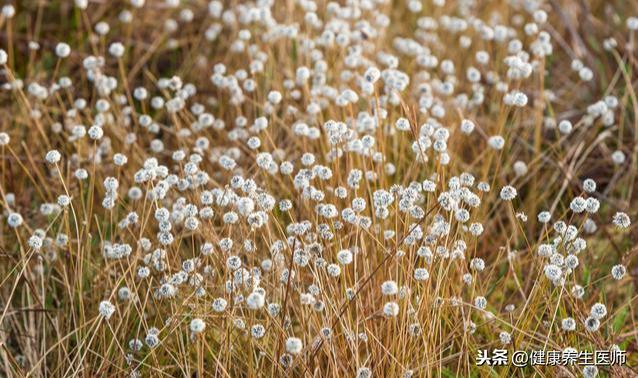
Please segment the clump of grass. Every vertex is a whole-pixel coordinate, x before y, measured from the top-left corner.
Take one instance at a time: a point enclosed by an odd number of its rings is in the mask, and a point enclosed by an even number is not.
[[[220,2],[161,0],[101,1],[18,2],[3,7],[0,18],[1,63],[0,120],[0,248],[0,372],[5,376],[340,376],[596,375],[631,376],[636,366],[636,240],[634,187],[638,170],[638,117],[635,7],[624,1],[404,1],[292,1]],[[626,366],[476,366],[479,349],[570,351],[622,349],[629,352]]]

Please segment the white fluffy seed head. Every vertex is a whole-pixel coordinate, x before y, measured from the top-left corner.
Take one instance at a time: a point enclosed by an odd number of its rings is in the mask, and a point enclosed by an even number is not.
[[[43,242],[42,238],[38,235],[32,235],[28,240],[28,246],[34,250],[38,251],[42,248]]]
[[[263,307],[265,303],[265,299],[264,295],[260,292],[253,292],[247,296],[246,302],[249,308],[255,310],[259,309]]]
[[[211,306],[213,310],[214,311],[218,313],[224,312],[227,306],[227,303],[226,299],[219,297],[221,298],[217,298],[213,301]]]
[[[629,227],[631,223],[631,221],[629,217],[626,213],[622,212],[617,212],[613,217],[612,221],[614,225],[620,229],[625,229]]]
[[[475,123],[468,119],[463,119],[460,126],[461,132],[463,132],[465,134],[471,134],[473,131],[475,127]]]
[[[604,318],[607,314],[607,309],[605,305],[601,303],[596,303],[591,307],[590,312],[590,316],[596,319],[600,320]]]
[[[619,264],[612,267],[611,272],[612,277],[616,280],[621,280],[626,274],[627,270],[625,266],[620,264]]]
[[[71,52],[71,49],[69,45],[65,43],[61,42],[56,45],[55,51],[56,55],[60,58],[65,58],[69,56]]]
[[[386,302],[383,308],[383,314],[388,318],[397,316],[399,312],[399,305],[395,302]]]
[[[521,177],[526,175],[528,171],[528,167],[526,163],[520,160],[516,161],[513,165],[513,169],[516,176]]]
[[[588,331],[593,332],[597,331],[599,329],[600,325],[600,320],[594,317],[590,316],[585,320],[585,327],[586,327]]]
[[[501,189],[500,196],[500,198],[505,201],[510,201],[514,199],[517,195],[517,191],[513,186],[507,185]]]
[[[592,193],[596,191],[596,183],[593,179],[589,178],[588,178],[584,180],[582,186],[583,186],[583,190],[588,193]]]
[[[12,212],[14,213],[10,213],[7,217],[7,222],[10,227],[15,228],[19,227],[23,222],[23,217],[18,213]]]
[[[418,281],[425,281],[429,279],[429,272],[424,268],[416,268],[414,272],[414,279]]]
[[[545,266],[544,271],[545,276],[552,281],[556,281],[560,279],[562,275],[562,269],[558,266],[553,264],[549,264]]]
[[[381,286],[381,290],[382,294],[388,296],[397,294],[399,290],[398,286],[396,282],[391,280],[390,280],[383,282]]]
[[[346,249],[339,251],[337,255],[337,259],[341,265],[347,265],[351,264],[353,260],[353,256],[351,251]]]
[[[102,317],[107,320],[111,318],[111,316],[115,313],[116,309],[114,305],[109,301],[105,300],[99,303],[99,312]]]
[[[295,355],[300,353],[301,352],[303,348],[303,344],[302,340],[296,337],[288,337],[285,343],[286,351],[291,354]]]
[[[109,47],[108,51],[110,55],[116,58],[120,58],[124,55],[125,49],[124,45],[122,43],[118,42],[114,42],[109,45]]]
[[[574,331],[576,328],[576,322],[573,318],[569,317],[567,318],[562,319],[561,324],[561,328],[565,331]]]
[[[617,165],[621,165],[626,161],[626,157],[623,151],[617,150],[613,152],[611,156],[613,163]]]
[[[45,159],[48,163],[53,164],[54,164],[59,162],[61,158],[61,155],[59,151],[55,150],[52,150],[46,153]]]
[[[500,331],[499,338],[500,340],[503,345],[507,345],[511,343],[511,337],[510,333],[503,331],[501,333]]]
[[[204,331],[206,327],[206,323],[201,319],[199,318],[195,318],[191,320],[190,325],[190,329],[194,334],[198,334]]]

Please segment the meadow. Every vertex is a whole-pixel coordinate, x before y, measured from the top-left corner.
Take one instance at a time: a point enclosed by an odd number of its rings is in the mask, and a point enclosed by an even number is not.
[[[0,6],[0,377],[608,377],[638,377],[638,189],[638,0],[211,0],[17,0]],[[580,360],[584,353],[600,351],[627,357],[622,361]],[[511,358],[517,351],[536,356],[516,366]],[[499,350],[507,351],[506,364],[484,358]]]

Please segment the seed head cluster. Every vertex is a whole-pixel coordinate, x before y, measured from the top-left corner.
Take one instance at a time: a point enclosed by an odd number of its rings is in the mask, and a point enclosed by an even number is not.
[[[638,20],[620,0],[584,5],[576,1],[327,1],[224,1],[133,0],[109,3],[81,0],[45,4],[4,5],[0,16],[1,48],[0,200],[3,208],[0,244],[4,257],[0,321],[3,331],[0,371],[6,375],[208,376],[430,376],[442,369],[463,376],[475,375],[474,351],[491,347],[563,350],[626,348],[636,327],[631,286],[637,254],[635,220],[636,139],[636,51]],[[597,366],[569,366],[564,374],[597,377]],[[620,367],[609,374],[630,374]]]

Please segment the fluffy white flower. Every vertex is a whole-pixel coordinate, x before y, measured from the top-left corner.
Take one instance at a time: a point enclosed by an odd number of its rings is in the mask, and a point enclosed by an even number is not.
[[[115,306],[109,301],[105,300],[99,303],[99,312],[101,316],[107,320],[109,320],[116,310]]]
[[[206,327],[206,323],[201,319],[199,318],[195,318],[191,320],[190,325],[190,329],[195,335],[204,331]]]
[[[303,347],[303,344],[301,339],[294,337],[288,337],[285,343],[286,351],[291,354],[296,355],[294,354],[298,354],[302,351]]]

